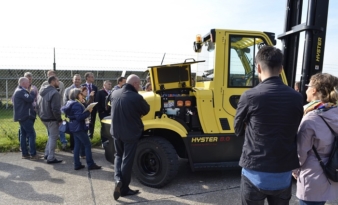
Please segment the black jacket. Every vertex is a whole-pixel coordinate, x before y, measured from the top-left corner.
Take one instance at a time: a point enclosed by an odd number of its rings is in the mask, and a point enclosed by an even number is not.
[[[15,90],[13,99],[14,109],[14,121],[24,121],[28,119],[35,119],[36,117],[36,113],[35,111],[32,103],[34,102],[36,95],[37,94],[33,92],[29,92],[25,89],[20,86]]]
[[[290,171],[295,168],[299,167],[296,139],[298,127],[301,121],[303,114],[302,98],[301,94],[289,87],[284,85],[280,77],[270,77],[255,87],[243,93],[239,101],[235,118],[235,132],[237,136],[243,136],[245,132],[245,138],[241,157],[239,165],[246,168],[258,171],[276,173]]]
[[[95,106],[97,109],[97,110],[100,120],[101,120],[105,117],[110,115],[110,110],[106,110],[106,98],[108,95],[107,91],[104,89],[100,89],[102,90],[99,90],[96,96],[96,97],[95,101],[99,103]]]
[[[129,84],[125,84],[122,89],[116,90],[111,94],[111,113],[112,119],[111,128],[110,132],[113,137],[124,141],[135,141],[139,139],[143,131],[144,126],[142,122],[141,117],[145,115],[149,112],[150,108],[148,104],[133,86]]]

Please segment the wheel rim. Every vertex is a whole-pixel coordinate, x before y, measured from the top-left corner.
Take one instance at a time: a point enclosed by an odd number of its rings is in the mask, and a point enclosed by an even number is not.
[[[145,149],[139,156],[139,167],[142,173],[148,176],[154,176],[161,172],[161,161],[159,156],[154,151],[150,149]]]

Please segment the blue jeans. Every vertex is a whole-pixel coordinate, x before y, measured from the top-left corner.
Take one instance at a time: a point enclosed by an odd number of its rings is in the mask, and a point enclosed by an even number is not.
[[[60,131],[59,134],[60,138],[60,142],[63,144],[67,144],[68,141],[66,140],[65,133],[64,133]]]
[[[80,132],[75,132],[73,133],[74,139],[74,152],[73,150],[74,156],[74,168],[77,168],[82,165],[81,164],[79,157],[80,157],[80,146],[83,145],[84,147],[85,154],[86,158],[86,162],[88,167],[92,166],[94,163],[93,159],[92,158],[91,145],[87,132],[83,131],[78,131]]]
[[[27,148],[27,139],[29,142],[29,149],[31,157],[36,155],[36,146],[35,148],[36,142],[36,134],[34,129],[34,125],[35,119],[28,119],[24,121],[19,121],[20,125],[20,129],[21,135],[20,144],[22,152],[22,156],[29,156]]]
[[[299,198],[299,204],[302,205],[324,205],[326,202],[325,201],[321,202],[316,202],[308,201],[300,200]]]

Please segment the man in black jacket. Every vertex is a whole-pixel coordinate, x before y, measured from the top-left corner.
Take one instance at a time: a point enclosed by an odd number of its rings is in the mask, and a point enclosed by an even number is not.
[[[20,125],[20,130],[21,134],[20,145],[22,152],[22,159],[28,159],[30,158],[35,160],[39,157],[36,154],[36,146],[35,148],[36,140],[36,134],[34,128],[34,123],[36,118],[36,114],[35,110],[33,106],[33,101],[34,103],[37,93],[35,92],[30,92],[28,89],[30,85],[29,79],[25,77],[21,77],[18,82],[19,86],[15,91],[13,96],[14,114],[14,121],[18,121]],[[30,156],[29,156],[27,148],[27,138],[29,142],[29,146]]]
[[[100,120],[100,121],[105,117],[110,116],[110,110],[107,110],[106,107],[106,99],[109,94],[110,94],[112,86],[111,82],[108,80],[107,80],[103,82],[103,88],[97,92],[96,99],[95,101],[99,103],[96,106]],[[103,125],[101,121],[101,140],[102,144],[109,139],[105,138],[107,137],[103,137]]]
[[[239,101],[235,118],[235,134],[242,137],[245,133],[245,138],[241,158],[239,164],[242,168],[241,192],[242,204],[247,204],[254,205],[263,204],[266,197],[269,204],[288,204],[291,197],[291,171],[299,166],[297,154],[296,134],[303,114],[302,95],[284,84],[279,76],[282,70],[282,62],[283,56],[280,50],[271,46],[265,46],[258,51],[256,58],[258,76],[261,83],[255,87],[243,93]]]
[[[121,196],[133,195],[138,193],[138,190],[131,190],[129,186],[131,179],[131,172],[138,141],[142,134],[144,128],[141,117],[149,113],[150,107],[140,94],[137,93],[140,88],[140,78],[136,75],[133,74],[128,77],[125,85],[120,89],[113,92],[111,96],[111,110],[112,122],[110,131],[114,139],[115,150],[114,175],[115,182],[114,199],[116,200]]]
[[[95,79],[94,76],[94,74],[90,72],[86,72],[84,76],[86,81],[86,83],[81,85],[87,87],[87,92],[88,92],[87,96],[89,97],[91,92],[94,91],[94,99],[96,99],[96,96],[98,91],[97,87],[93,84]],[[97,110],[96,106],[94,106],[93,110],[91,113],[91,120],[89,126],[89,134],[88,134],[91,139],[93,138],[95,125],[96,116]],[[94,101],[95,103],[95,100]]]

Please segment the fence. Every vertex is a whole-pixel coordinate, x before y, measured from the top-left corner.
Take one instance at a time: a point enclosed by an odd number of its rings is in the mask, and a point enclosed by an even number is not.
[[[165,64],[179,63],[188,58],[196,58],[193,52],[190,54],[179,54],[171,53],[147,52],[119,51],[103,50],[55,48],[25,47],[0,47],[0,142],[0,149],[4,138],[16,139],[18,136],[18,131],[19,123],[13,121],[13,107],[11,99],[15,89],[18,84],[18,79],[23,76],[25,72],[31,72],[33,76],[33,82],[32,84],[40,88],[42,83],[47,80],[47,71],[53,67],[53,62],[56,62],[56,72],[59,79],[67,88],[71,85],[74,74],[81,74],[83,84],[85,82],[84,75],[87,72],[93,72],[95,79],[94,84],[101,90],[103,81],[110,80],[114,86],[118,77],[122,76],[126,77],[131,74],[135,74],[140,77],[143,85],[147,74],[145,71],[148,66],[158,65],[162,63]],[[38,117],[34,126],[37,136],[46,136],[46,129]],[[94,133],[94,138],[99,136],[99,129],[100,123],[96,121],[96,127]]]
[[[18,85],[18,79],[23,76],[25,72],[31,72],[33,76],[33,80],[32,84],[36,86],[39,89],[42,83],[48,79],[46,74],[48,70],[16,70],[8,69],[6,70],[0,70],[0,122],[0,148],[1,146],[1,138],[9,138],[13,139],[17,138],[19,124],[13,121],[13,107],[11,99],[15,89]],[[145,80],[147,74],[143,71],[104,71],[74,70],[64,70],[60,71],[56,71],[58,77],[64,84],[66,88],[73,84],[72,81],[74,74],[80,74],[82,78],[82,83],[85,83],[84,74],[87,72],[91,72],[94,74],[95,80],[94,84],[97,85],[98,89],[101,89],[103,85],[103,81],[110,80],[114,86],[115,85],[118,77],[123,76],[121,75],[127,76],[131,74],[136,74],[141,78],[141,82]],[[37,118],[36,122],[34,126],[37,136],[42,135],[46,136],[46,131],[44,126],[41,121]],[[94,131],[94,136],[99,137],[99,130],[97,127]],[[96,122],[97,126],[101,123]]]

